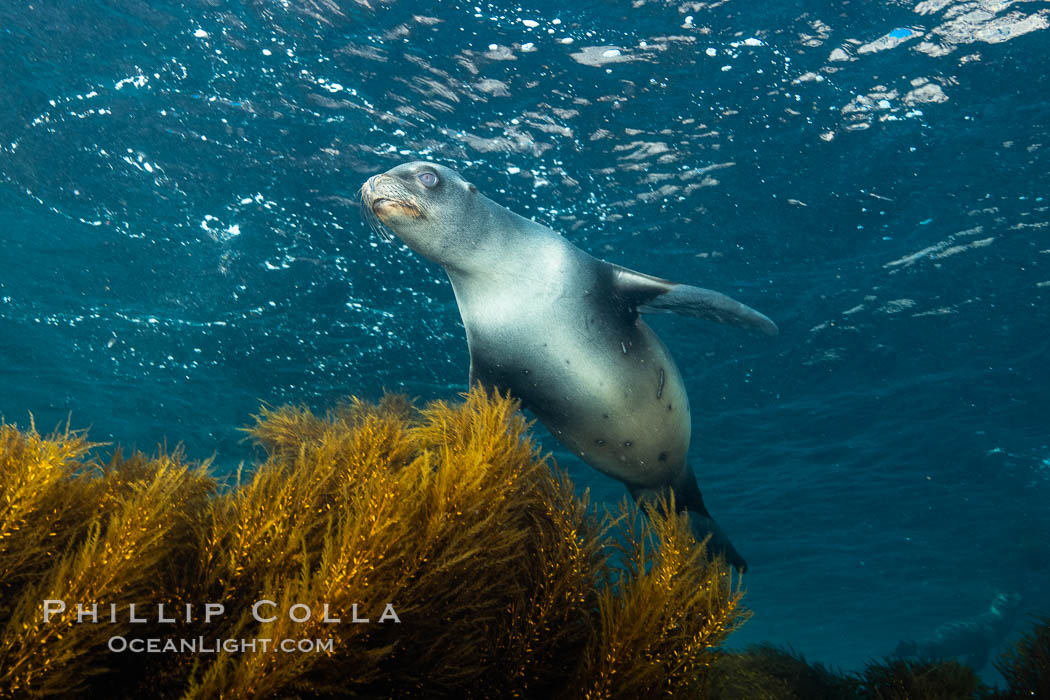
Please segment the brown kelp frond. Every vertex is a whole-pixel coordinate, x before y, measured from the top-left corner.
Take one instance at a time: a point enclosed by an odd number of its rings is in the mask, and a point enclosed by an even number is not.
[[[421,443],[435,449],[443,449],[481,456],[491,454],[500,455],[502,450],[510,450],[505,460],[527,459],[531,462],[536,455],[536,449],[532,443],[524,438],[528,425],[524,418],[518,411],[518,403],[509,396],[496,393],[489,394],[484,389],[476,388],[464,395],[465,403],[457,409],[442,401],[436,401],[421,411],[422,422],[413,432],[413,437]]]
[[[284,406],[276,408],[263,404],[259,414],[252,416],[255,421],[254,425],[243,429],[253,440],[265,448],[269,454],[292,458],[304,442],[318,440],[325,427],[325,422],[314,415],[308,408],[301,406]]]
[[[608,565],[603,541],[604,527],[591,513],[586,492],[581,499],[575,497],[573,487],[564,473],[556,472],[556,479],[542,478],[534,482],[542,497],[536,501],[535,511],[522,514],[533,536],[527,539],[522,559],[530,564],[518,573],[522,594],[510,600],[503,625],[497,627],[499,634],[495,641],[495,657],[507,660],[502,672],[509,686],[542,697],[551,697],[572,674],[578,662],[575,655],[588,643],[591,620],[598,601],[598,583],[605,578],[603,571]]]
[[[94,513],[95,499],[102,489],[97,481],[86,478],[81,458],[94,446],[80,433],[64,430],[43,439],[31,426],[25,433],[8,424],[0,424],[0,556],[0,620],[10,619],[13,592],[53,564],[70,543],[83,536]]]
[[[547,659],[564,680],[586,635],[588,606],[593,606],[600,559],[597,522],[564,479],[555,478],[525,435],[526,424],[512,400],[478,391],[456,406],[437,402],[418,412],[404,398],[388,397],[377,406],[353,401],[321,420],[300,409],[265,411],[251,433],[271,450],[270,459],[235,494],[215,500],[202,546],[207,572],[201,585],[210,599],[225,601],[228,608],[249,606],[261,597],[274,601],[279,611],[300,603],[344,620],[369,616],[371,624],[327,624],[321,615],[295,624],[286,616],[254,626],[242,616],[236,634],[267,638],[323,636],[334,640],[336,664],[307,654],[277,662],[268,654],[226,654],[193,681],[192,695],[202,697],[229,694],[247,697],[270,694],[293,685],[318,689],[353,682],[364,688],[395,672],[406,689],[424,683],[437,692],[469,687],[480,694],[502,693],[509,677],[521,689],[551,683]],[[394,605],[404,627],[376,625],[388,604]]]
[[[960,700],[982,697],[986,690],[974,670],[954,660],[920,660],[890,657],[882,661],[871,661],[859,675],[861,686],[860,697],[873,700]]]
[[[402,395],[387,395],[377,404],[370,404],[353,398],[322,419],[303,407],[262,408],[255,425],[246,429],[247,433],[266,450],[270,457],[268,463],[291,467],[306,457],[326,463],[323,468],[334,476],[352,477],[357,470],[383,470],[403,466],[411,455],[411,447],[401,435],[415,411],[410,402]]]
[[[705,545],[693,537],[686,513],[676,513],[673,502],[662,501],[647,508],[648,517],[636,532],[637,519],[625,511],[619,521],[628,563],[616,589],[605,588],[599,596],[599,622],[592,634],[572,696],[589,698],[650,697],[672,693],[685,695],[702,693],[708,670],[716,658],[715,648],[748,616],[740,607],[741,590],[732,580],[731,570],[723,559],[708,560]],[[649,539],[655,546],[646,546]]]
[[[860,685],[857,679],[831,670],[819,663],[808,663],[800,653],[768,644],[757,644],[740,651],[725,652],[719,656],[711,671],[708,686],[710,700],[737,700],[741,698],[756,700],[855,700],[860,697]]]
[[[68,474],[60,486],[80,510],[91,513],[65,536],[66,545],[52,560],[51,566],[23,585],[14,598],[0,640],[0,686],[22,695],[66,695],[82,690],[91,675],[106,671],[106,640],[112,635],[126,633],[132,628],[125,613],[122,622],[101,625],[81,622],[97,617],[105,621],[111,613],[109,606],[147,601],[175,606],[184,568],[175,569],[173,555],[185,551],[189,538],[188,515],[200,510],[211,489],[204,467],[190,468],[166,454],[148,461],[136,454],[128,463],[116,458],[96,477]]]
[[[321,418],[302,408],[263,409],[249,432],[269,454],[263,464],[229,489],[217,491],[202,467],[187,469],[178,453],[148,460],[139,455],[83,464],[81,452],[57,460],[67,466],[56,483],[72,495],[76,518],[61,521],[63,544],[42,559],[13,558],[12,616],[0,642],[0,685],[24,694],[51,695],[87,690],[110,696],[176,694],[191,698],[317,695],[503,697],[643,696],[701,688],[716,645],[740,622],[739,596],[724,562],[709,563],[683,516],[653,512],[645,525],[626,507],[614,521],[600,520],[564,475],[541,459],[514,400],[475,389],[460,404],[434,402],[419,410],[397,395],[374,405],[354,400]],[[120,636],[237,641],[210,653],[123,655],[106,653],[106,638]],[[173,625],[129,625],[128,603],[173,606],[193,608]],[[110,603],[119,605],[116,623],[77,624],[77,604],[108,616]],[[277,653],[263,643],[317,644],[310,652]],[[44,600],[64,601],[67,608],[42,621]],[[222,606],[223,612],[204,623],[203,604]],[[624,562],[615,561],[612,534],[619,536]]]
[[[1003,653],[995,665],[1009,685],[1005,698],[1050,698],[1050,616],[1044,616],[1036,620],[1032,629],[1011,649]]]
[[[302,559],[303,546],[310,552],[319,552],[329,516],[335,514],[377,513],[376,490],[385,498],[395,493],[391,481],[415,456],[416,448],[406,437],[402,401],[389,401],[377,407],[359,403],[324,420],[301,408],[264,409],[248,433],[269,451],[269,459],[234,492],[222,495],[211,504],[210,526],[200,530],[202,558],[212,594],[226,596],[256,585],[269,571],[294,569]]]
[[[115,450],[110,459],[93,463],[95,474],[100,476],[103,491],[99,510],[108,512],[112,508],[141,497],[141,491],[156,487],[158,475],[162,473],[175,474],[180,486],[172,492],[174,513],[181,514],[192,507],[199,509],[205,507],[210,497],[217,489],[216,480],[208,473],[212,462],[208,459],[198,463],[187,462],[181,446],[169,453],[161,453],[151,457],[137,452],[125,457],[120,449]],[[195,513],[182,518],[188,520],[200,514]]]

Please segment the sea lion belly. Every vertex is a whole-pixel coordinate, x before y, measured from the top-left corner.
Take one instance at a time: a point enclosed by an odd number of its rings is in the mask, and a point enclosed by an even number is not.
[[[614,314],[608,304],[570,303],[553,293],[545,304],[532,297],[524,306],[519,299],[506,299],[502,305],[489,294],[483,318],[463,313],[471,356],[472,379],[486,386],[510,391],[565,445],[588,464],[634,488],[655,486],[673,482],[685,468],[690,436],[689,404],[681,376],[666,347],[644,322]]]

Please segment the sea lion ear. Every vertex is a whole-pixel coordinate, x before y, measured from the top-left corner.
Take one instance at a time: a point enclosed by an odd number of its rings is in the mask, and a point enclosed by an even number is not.
[[[778,335],[778,328],[768,317],[728,296],[712,290],[676,283],[641,273],[616,265],[609,265],[613,270],[612,280],[614,291],[633,309],[640,313],[674,313],[757,330],[771,336]]]

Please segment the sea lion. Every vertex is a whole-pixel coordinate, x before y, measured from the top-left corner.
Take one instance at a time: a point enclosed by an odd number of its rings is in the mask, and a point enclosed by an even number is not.
[[[987,611],[975,616],[946,623],[937,627],[929,637],[921,640],[903,640],[898,643],[894,655],[903,658],[932,659],[959,659],[975,671],[981,671],[987,663],[991,652],[1003,642],[1013,627],[1022,599],[1017,592],[996,593]]]
[[[363,209],[372,222],[390,228],[409,248],[444,267],[450,278],[466,332],[470,357],[469,383],[507,391],[520,400],[564,445],[592,467],[624,483],[637,501],[671,490],[678,508],[690,511],[691,525],[699,538],[711,534],[712,550],[721,551],[740,572],[747,564],[707,511],[687,456],[691,430],[689,402],[681,376],[667,348],[639,317],[639,313],[672,312],[747,327],[775,336],[778,327],[764,315],[718,292],[671,282],[596,259],[545,226],[515,214],[486,197],[453,170],[430,162],[410,162],[370,178],[360,189]]]

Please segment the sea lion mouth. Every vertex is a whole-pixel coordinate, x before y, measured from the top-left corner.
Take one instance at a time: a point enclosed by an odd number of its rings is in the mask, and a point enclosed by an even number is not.
[[[384,214],[389,215],[391,210],[401,215],[420,220],[425,218],[425,216],[420,208],[412,202],[406,200],[394,199],[387,197],[379,197],[372,199],[370,204],[370,208],[373,214],[383,220]]]
[[[362,187],[360,192],[363,204],[370,213],[382,220],[392,214],[399,215],[415,219],[426,219],[425,215],[421,207],[403,192],[395,191],[402,189],[381,174],[370,178]]]
[[[423,220],[427,219],[421,207],[403,196],[396,183],[381,175],[370,177],[362,186],[359,193],[362,213],[370,228],[385,241],[389,243],[394,241],[395,236],[392,226],[391,217]]]

